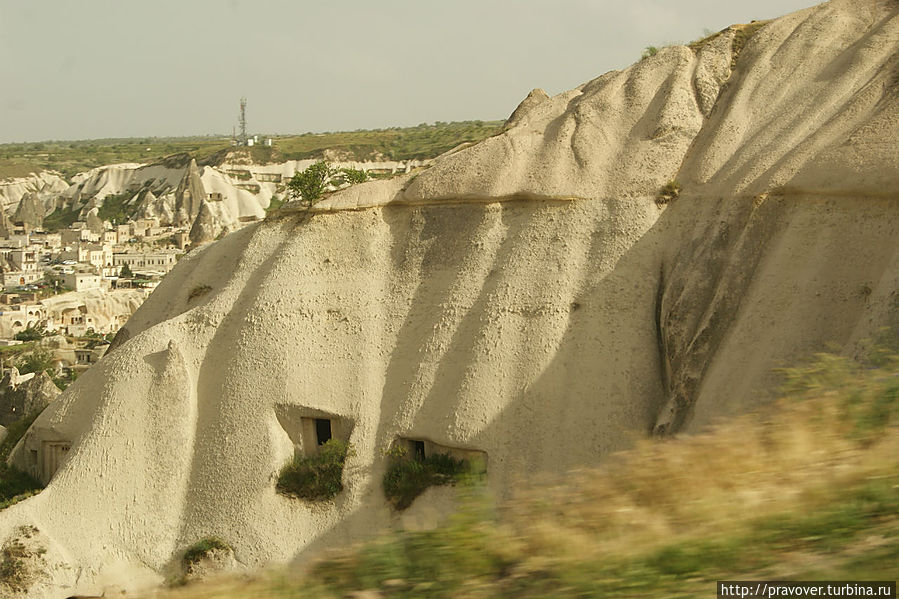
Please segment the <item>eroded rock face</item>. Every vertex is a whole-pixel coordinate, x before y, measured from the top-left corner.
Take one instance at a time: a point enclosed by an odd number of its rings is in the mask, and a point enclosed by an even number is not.
[[[105,226],[102,220],[99,216],[99,208],[94,207],[87,212],[86,219],[86,225],[94,234],[100,234],[105,230]]]
[[[31,174],[25,177],[0,180],[0,207],[4,213],[8,211],[14,212],[14,208],[27,193],[36,194],[42,199],[65,191],[70,185],[57,172],[49,171]]]
[[[174,216],[174,212],[170,202],[164,197],[157,198],[149,189],[137,195],[136,199],[139,203],[135,217],[149,219],[159,219],[160,224],[164,226],[173,224],[176,220]]]
[[[62,560],[57,548],[49,538],[39,529],[30,525],[16,526],[0,545],[0,596],[11,599],[47,596],[59,596],[59,589],[69,587],[73,584],[76,577],[75,572]]]
[[[13,234],[15,228],[13,223],[11,219],[7,216],[5,212],[0,211],[0,236],[4,237],[8,237]]]
[[[177,212],[183,212],[189,220],[188,222],[193,222],[200,211],[202,203],[206,200],[206,192],[202,182],[197,164],[195,159],[191,159],[190,163],[175,193],[176,201],[175,208]]]
[[[207,201],[203,200],[200,204],[200,208],[189,233],[189,237],[192,247],[197,247],[215,240],[221,228],[218,223]]]
[[[18,370],[13,367],[0,380],[0,425],[7,426],[30,415],[43,410],[60,394],[60,390],[53,382],[46,372],[30,375],[19,375]]]
[[[508,130],[520,125],[526,120],[528,116],[537,106],[545,101],[550,99],[546,92],[542,89],[536,88],[529,93],[527,97],[523,100],[504,124],[503,131]]]
[[[31,518],[68,552],[72,563],[99,577],[122,564],[158,580],[193,540],[215,535],[233,545],[236,558],[249,567],[290,559],[373,533],[395,520],[381,490],[386,448],[400,437],[486,453],[488,484],[500,497],[522,477],[595,463],[642,435],[695,428],[756,406],[773,386],[772,368],[794,362],[834,341],[850,349],[884,325],[899,325],[899,153],[896,148],[899,101],[892,78],[899,54],[899,9],[887,2],[836,0],[774,21],[757,31],[734,62],[726,33],[698,51],[675,47],[553,98],[534,97],[504,133],[442,158],[419,176],[372,182],[335,194],[307,213],[289,205],[277,215],[185,256],[128,323],[129,337],[50,405],[29,434],[37,445],[51,438],[71,443],[71,453],[43,493],[0,514],[0,534]],[[303,419],[328,419],[356,448],[344,469],[343,490],[335,500],[314,506],[276,494],[276,475],[303,442]],[[655,202],[662,185],[679,180],[681,196],[663,208]],[[75,519],[65,512],[74,498],[87,498]],[[27,467],[25,443],[12,460]]]
[[[36,192],[27,192],[21,199],[15,211],[13,219],[14,222],[22,222],[33,228],[40,228],[43,223],[43,219],[45,215],[45,210],[43,205]]]
[[[161,224],[191,225],[197,217],[202,203],[210,194],[218,199],[214,213],[222,227],[234,228],[248,220],[263,218],[270,201],[274,184],[246,189],[239,187],[225,174],[211,167],[200,167],[189,156],[180,155],[150,165],[133,163],[106,165],[73,176],[71,185],[54,173],[46,172],[20,179],[0,181],[0,230],[12,230],[12,222],[4,222],[10,218],[36,226],[38,221],[57,209],[78,212],[80,219],[90,220],[95,230],[104,224],[90,217],[90,213],[100,208],[109,196],[126,196],[122,206],[126,214],[136,219],[158,219]]]

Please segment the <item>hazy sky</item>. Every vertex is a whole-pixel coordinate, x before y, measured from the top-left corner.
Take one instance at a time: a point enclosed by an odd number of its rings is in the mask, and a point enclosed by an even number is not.
[[[772,17],[816,4],[813,0],[413,0],[107,0],[0,0],[0,142],[143,136],[172,136],[229,133],[236,123],[240,96],[247,96],[249,133],[294,133],[417,124],[422,122],[506,118],[532,88],[541,87],[553,95],[637,60],[644,46],[688,41],[733,23]]]

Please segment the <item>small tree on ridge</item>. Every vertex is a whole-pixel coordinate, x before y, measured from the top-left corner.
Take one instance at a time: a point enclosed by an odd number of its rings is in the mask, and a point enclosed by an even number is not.
[[[293,199],[301,199],[309,208],[320,199],[326,188],[334,171],[325,161],[320,161],[311,165],[302,172],[297,172],[287,184],[288,195]]]
[[[292,199],[301,199],[309,207],[316,203],[322,196],[329,184],[337,188],[347,185],[352,185],[364,182],[369,179],[368,173],[362,170],[350,168],[334,168],[324,161],[319,161],[301,172],[296,173],[287,184],[287,194]]]

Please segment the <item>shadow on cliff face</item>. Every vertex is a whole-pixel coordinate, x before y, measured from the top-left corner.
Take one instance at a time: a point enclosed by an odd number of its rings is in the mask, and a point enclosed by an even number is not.
[[[654,316],[658,273],[657,234],[651,224],[658,212],[651,200],[641,203],[598,201],[594,203],[545,202],[499,203],[479,205],[384,208],[380,215],[389,230],[390,289],[393,315],[401,317],[385,361],[377,425],[371,430],[376,448],[385,448],[397,437],[425,438],[448,446],[486,451],[488,458],[488,478],[494,490],[523,473],[593,464],[603,455],[628,445],[650,428],[662,400]],[[341,519],[321,528],[297,560],[350,541],[375,520],[385,525],[392,519],[381,484],[386,459],[376,454],[365,477],[355,481],[357,502]]]
[[[675,434],[689,422],[703,377],[733,322],[737,320],[741,303],[754,279],[766,245],[785,223],[782,218],[773,218],[771,204],[757,206],[756,202],[743,199],[692,200],[682,199],[671,207],[672,232],[661,272],[657,310],[659,341],[667,400],[652,429],[658,435]]]
[[[327,554],[311,567],[214,580],[153,596],[189,599],[204,597],[326,597],[366,595],[389,597],[524,596],[582,597],[589,596],[643,597],[702,596],[716,580],[754,579],[815,580],[854,580],[863,571],[867,580],[895,580],[898,539],[899,435],[895,435],[899,410],[899,358],[893,345],[872,347],[859,362],[831,354],[819,354],[811,362],[786,370],[778,401],[761,412],[743,415],[708,432],[662,443],[644,442],[597,467],[553,475],[549,480],[517,489],[509,500],[496,505],[476,487],[462,489],[459,509],[438,529],[425,531],[393,531],[349,549]]]
[[[379,442],[388,443],[392,435],[410,434],[447,444],[486,451],[490,457],[526,469],[595,460],[597,446],[609,448],[608,435],[620,440],[623,431],[647,428],[655,410],[658,381],[652,313],[656,267],[646,265],[647,255],[615,261],[631,239],[616,238],[624,233],[639,237],[645,209],[609,202],[590,204],[497,204],[461,214],[449,207],[419,213],[425,220],[423,231],[439,231],[419,268],[420,281],[388,364]],[[516,422],[484,438],[481,434],[486,424],[508,410],[519,415]],[[637,366],[638,376],[627,368],[628,347],[631,353],[651,356],[647,367]],[[647,402],[640,408],[626,407],[614,417],[608,416],[630,399]],[[393,239],[403,239],[405,223],[395,220],[390,225],[398,230]],[[579,448],[568,445],[571,435],[588,439]],[[584,429],[585,421],[604,429],[604,433]],[[385,218],[410,219],[407,213],[385,214]],[[521,448],[514,456],[506,453],[510,443]],[[459,222],[448,228],[444,221],[450,218]],[[570,327],[570,318],[582,326]]]
[[[583,242],[569,254],[556,257],[560,262],[577,264],[564,288],[544,273],[541,281],[525,281],[562,292],[555,298],[532,301],[529,310],[519,312],[499,335],[499,345],[518,344],[520,353],[535,352],[543,358],[536,369],[520,354],[507,367],[519,376],[520,385],[505,389],[511,396],[473,436],[470,444],[487,449],[491,464],[503,464],[501,480],[496,468],[487,474],[493,489],[507,488],[513,481],[538,472],[551,472],[594,464],[609,453],[629,446],[651,428],[664,398],[655,316],[666,215],[643,233],[622,253],[619,237],[636,214],[655,207],[648,201],[642,209],[626,202],[599,202],[593,220],[580,224]],[[551,338],[541,338],[534,321],[556,319]],[[491,386],[475,368],[470,393],[478,393]],[[489,313],[489,290],[481,300],[481,309]],[[478,314],[472,312],[468,326],[477,326]],[[440,402],[431,401],[426,410],[440,410]],[[461,381],[444,382],[448,389]],[[477,348],[460,348],[460,351],[477,352]],[[467,361],[476,366],[481,358]],[[466,414],[455,413],[457,422]]]
[[[381,489],[384,460],[378,453],[399,435],[487,452],[490,488],[509,491],[531,474],[592,465],[650,432],[668,394],[683,377],[693,377],[685,415],[700,400],[703,420],[744,408],[753,386],[775,361],[827,341],[851,341],[861,319],[881,320],[896,283],[896,209],[881,201],[854,207],[848,200],[783,198],[759,203],[751,199],[709,200],[682,197],[659,214],[652,200],[501,204],[382,209],[351,217],[343,213],[315,219],[301,232],[267,237],[242,270],[219,327],[213,333],[197,379],[199,415],[179,545],[222,529],[247,543],[247,554],[270,557],[261,546],[288,533],[296,544],[280,548],[282,555],[340,545],[368,534],[392,520]],[[273,401],[321,408],[358,417],[353,439],[365,453],[349,467],[351,484],[333,506],[322,509],[290,503],[274,494],[272,476],[292,449],[276,434]],[[711,373],[732,377],[736,368],[751,381],[722,401],[704,387]],[[108,359],[134,359],[139,348],[130,342]],[[735,331],[744,337],[749,330],[761,340],[732,347]],[[792,294],[801,298],[778,311],[769,298],[782,302]],[[776,333],[779,338],[799,334],[798,341],[767,343]],[[832,296],[800,305],[823,289]],[[874,278],[863,298],[855,286]],[[265,514],[265,524],[253,521],[254,513]],[[303,281],[285,290],[284,280]],[[185,351],[188,371],[194,358]]]
[[[666,242],[664,278],[659,309],[660,334],[665,362],[668,403],[655,426],[658,433],[692,430],[741,413],[769,400],[776,384],[772,371],[801,357],[836,345],[851,354],[858,343],[895,319],[894,303],[899,283],[899,215],[894,202],[873,198],[860,199],[795,194],[721,199],[681,198],[669,210],[672,235]]]
[[[386,447],[392,440],[391,436],[409,430],[416,413],[426,400],[434,381],[433,365],[448,360],[448,344],[460,319],[471,309],[471,300],[484,279],[489,278],[497,243],[505,247],[508,237],[500,217],[502,209],[497,205],[482,206],[473,205],[462,211],[455,206],[418,208],[386,208],[381,215],[389,228],[392,242],[391,255],[394,272],[411,283],[403,291],[408,295],[404,302],[405,313],[403,322],[397,333],[386,366],[376,443]]]
[[[875,199],[861,204],[849,198],[781,197],[703,199],[682,197],[663,212],[657,222],[606,272],[587,268],[577,293],[570,298],[573,309],[549,362],[536,377],[485,424],[469,443],[488,451],[492,460],[504,460],[507,474],[590,465],[611,452],[631,445],[636,436],[691,431],[755,408],[773,399],[774,369],[836,344],[852,354],[854,345],[897,318],[890,307],[897,305],[899,243],[893,234],[899,225],[899,214],[891,203]],[[585,263],[594,265],[606,248],[594,244]],[[497,440],[515,438],[517,450],[509,454]],[[450,378],[445,387],[465,388],[465,377]],[[421,411],[439,412],[443,404],[430,400]],[[477,353],[477,348],[467,347],[459,353]],[[490,388],[487,383],[471,385],[478,389]],[[510,486],[494,479],[497,489]],[[483,356],[467,361],[477,366]]]

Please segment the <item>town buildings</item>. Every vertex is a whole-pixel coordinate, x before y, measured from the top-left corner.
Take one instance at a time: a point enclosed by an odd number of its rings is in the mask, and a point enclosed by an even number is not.
[[[125,224],[113,225],[106,223],[76,221],[66,228],[55,232],[33,230],[29,227],[12,227],[0,241],[0,282],[5,293],[0,294],[0,340],[13,340],[16,334],[31,328],[45,332],[53,331],[72,336],[115,333],[166,273],[172,269],[188,243],[188,232],[183,228],[161,226],[157,218],[141,218]],[[127,264],[129,277],[121,277],[122,270]]]

